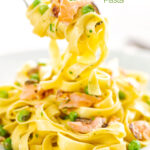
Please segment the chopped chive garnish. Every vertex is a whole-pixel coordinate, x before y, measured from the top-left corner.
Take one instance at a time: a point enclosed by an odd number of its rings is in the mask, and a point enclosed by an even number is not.
[[[71,121],[75,121],[77,119],[78,115],[76,112],[72,112],[69,114],[69,118]]]
[[[53,28],[54,24],[50,24],[50,31],[53,32],[54,32]]]
[[[88,86],[87,85],[84,89],[84,92],[87,94],[89,94],[88,90]]]
[[[40,80],[38,73],[33,73],[30,77],[31,80],[35,80],[39,82]]]
[[[119,94],[119,99],[122,100],[126,99],[126,94],[122,91],[120,89]]]
[[[69,74],[73,74],[73,72],[71,71],[69,71]]]
[[[90,28],[89,32],[92,33],[93,32]]]
[[[8,132],[4,129],[2,125],[0,125],[0,136],[6,137],[8,134]]]
[[[34,0],[32,4],[33,8],[40,4],[41,2],[41,0]]]
[[[11,139],[10,138],[6,138],[3,143],[4,149],[7,150],[12,150],[12,146]]]
[[[5,98],[5,99],[9,97],[8,92],[4,90],[1,90],[0,93],[0,98]]]
[[[83,7],[82,10],[82,14],[86,14],[90,12],[94,12],[94,9],[92,5],[87,5]]]
[[[42,62],[38,62],[38,65],[41,66],[46,66],[46,63]]]
[[[18,121],[20,122],[24,122],[30,119],[31,115],[31,113],[27,110],[21,110],[18,115]]]
[[[41,112],[41,116],[43,116],[43,112]]]
[[[39,11],[42,16],[48,9],[49,8],[48,5],[42,5],[39,7]]]

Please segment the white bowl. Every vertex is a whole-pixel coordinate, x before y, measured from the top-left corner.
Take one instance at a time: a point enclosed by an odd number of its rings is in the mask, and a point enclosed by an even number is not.
[[[41,50],[39,51],[21,52],[0,56],[0,85],[5,84],[9,84],[13,82],[13,80],[15,77],[16,72],[19,67],[27,61],[30,60],[37,60],[40,58],[47,58],[49,57],[48,52],[44,50],[42,52]],[[129,69],[137,70],[146,72],[150,74],[150,53],[148,52],[143,53],[143,51],[134,53],[130,53],[122,51],[111,51],[107,59],[108,60],[112,59],[113,58],[118,58],[121,67]],[[149,147],[142,149],[145,150],[150,150],[150,145]],[[0,145],[0,150],[4,150],[3,149]]]

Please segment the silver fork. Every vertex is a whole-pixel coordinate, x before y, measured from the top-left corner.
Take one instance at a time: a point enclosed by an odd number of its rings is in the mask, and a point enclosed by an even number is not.
[[[27,8],[29,5],[27,1],[28,0],[23,0],[23,1],[25,4]]]
[[[97,13],[100,14],[99,8],[97,6],[93,1],[92,4],[94,7]],[[27,0],[23,0],[23,1],[25,4],[27,8],[29,6],[29,2],[28,4]]]

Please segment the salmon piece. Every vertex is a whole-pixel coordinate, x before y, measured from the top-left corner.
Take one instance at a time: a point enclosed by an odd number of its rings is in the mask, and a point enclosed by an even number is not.
[[[81,0],[73,1],[65,0],[61,0],[60,5],[60,11],[58,17],[59,21],[65,22],[69,22],[68,23],[72,21],[79,8],[80,8],[92,2],[90,1],[92,0]]]
[[[106,123],[106,118],[98,117],[96,117],[92,122],[92,120],[88,122],[86,121],[88,120],[84,121],[83,120],[81,121],[76,120],[76,122],[68,122],[69,127],[75,132],[84,133],[82,134],[88,133],[99,128],[105,127]]]
[[[25,85],[23,88],[22,94],[20,96],[21,99],[24,100],[32,100],[37,98],[37,86],[33,84],[28,84],[30,85]]]
[[[51,94],[53,94],[54,90],[50,89],[51,90],[44,90],[39,87],[39,85],[35,84],[34,81],[30,80],[32,81],[29,80],[27,82],[26,80],[25,86],[23,88],[22,94],[20,96],[21,99],[24,100],[31,100],[38,99],[42,99],[46,97]]]
[[[132,122],[129,126],[129,127],[131,131],[135,137],[136,139],[141,140],[150,140],[150,124],[148,122],[144,121],[136,121]]]
[[[94,96],[92,96],[82,93],[73,93],[69,94],[68,96],[68,94],[64,96],[64,97],[66,96],[65,100],[66,98],[65,102],[60,105],[60,108],[71,108],[86,107],[90,107],[94,105],[95,103],[99,101],[99,99]]]

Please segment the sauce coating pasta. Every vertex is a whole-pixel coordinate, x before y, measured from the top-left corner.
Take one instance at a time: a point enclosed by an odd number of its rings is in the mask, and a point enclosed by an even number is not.
[[[102,16],[94,3],[90,0],[57,0],[45,1],[35,0],[29,7],[27,11],[27,16],[33,26],[33,32],[42,38],[46,36],[52,38],[49,45],[51,58],[50,60],[36,62],[32,61],[26,63],[20,70],[17,75],[14,85],[6,86],[0,86],[0,119],[1,123],[0,130],[0,142],[2,142],[6,150],[78,150],[138,150],[142,147],[150,144],[150,93],[145,90],[147,79],[145,73],[127,71],[120,68],[115,60],[104,64],[107,53],[107,21]],[[68,45],[64,53],[61,53],[57,43],[57,39],[67,39]]]

